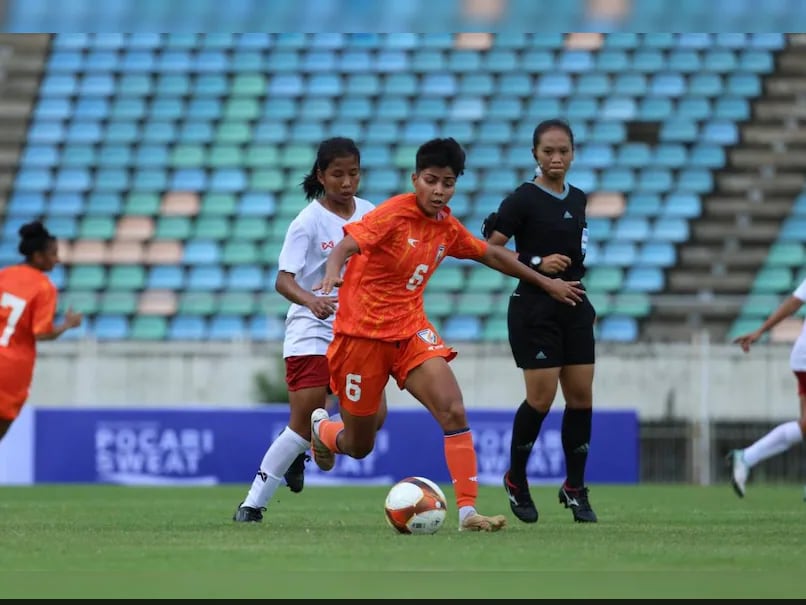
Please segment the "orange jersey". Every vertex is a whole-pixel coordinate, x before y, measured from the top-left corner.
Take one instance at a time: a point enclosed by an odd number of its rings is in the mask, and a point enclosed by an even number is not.
[[[338,292],[339,303],[334,322],[334,333],[388,341],[403,340],[415,334],[428,322],[424,310],[423,291],[434,271],[446,256],[475,259],[482,257],[486,251],[488,244],[470,233],[450,212],[449,208],[444,208],[437,219],[428,217],[418,208],[414,193],[406,193],[390,198],[365,215],[358,221],[345,225],[344,232],[355,239],[361,251],[347,262],[343,283]]]
[[[0,399],[27,393],[32,378],[36,352],[36,335],[47,334],[53,330],[53,321],[58,297],[56,288],[47,276],[42,272],[29,266],[20,264],[8,267],[0,270]]]

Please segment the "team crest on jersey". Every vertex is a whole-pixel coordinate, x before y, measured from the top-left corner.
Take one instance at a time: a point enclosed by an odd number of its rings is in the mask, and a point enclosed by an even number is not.
[[[436,345],[438,341],[437,336],[431,329],[424,329],[417,332],[417,336],[426,343],[430,345]]]
[[[440,244],[438,248],[437,253],[435,259],[435,264],[440,262],[440,261],[443,257],[445,253],[446,247],[444,244]]]

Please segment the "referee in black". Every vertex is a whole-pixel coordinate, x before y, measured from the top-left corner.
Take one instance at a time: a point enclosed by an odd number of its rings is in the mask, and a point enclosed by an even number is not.
[[[511,296],[508,308],[508,330],[510,346],[517,366],[523,370],[526,395],[514,417],[510,450],[510,466],[503,479],[513,513],[524,523],[538,522],[538,511],[530,494],[526,473],[528,458],[560,385],[566,402],[561,432],[566,465],[566,479],[559,491],[559,501],[572,511],[576,522],[596,522],[597,518],[590,505],[584,478],[591,434],[592,400],[595,354],[594,328],[595,310],[587,297],[574,306],[558,303],[542,290],[521,281]],[[483,236],[492,244],[505,245],[513,235],[518,258],[542,273],[567,280],[581,280],[585,272],[584,261],[587,242],[586,193],[565,181],[574,156],[574,136],[568,123],[558,118],[541,122],[534,130],[532,152],[539,170],[534,180],[525,182],[503,200],[497,212],[488,216],[482,228]]]

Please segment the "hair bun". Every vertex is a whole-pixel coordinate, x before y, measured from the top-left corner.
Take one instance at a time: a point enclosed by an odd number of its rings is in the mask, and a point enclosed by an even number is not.
[[[36,238],[49,237],[50,234],[41,221],[37,220],[25,224],[20,227],[18,233],[24,239],[32,239]]]

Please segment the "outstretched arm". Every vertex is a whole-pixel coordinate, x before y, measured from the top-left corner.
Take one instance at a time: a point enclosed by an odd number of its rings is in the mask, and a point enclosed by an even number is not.
[[[325,276],[320,284],[313,289],[316,290],[321,290],[324,295],[330,294],[334,287],[340,286],[343,281],[341,274],[341,270],[346,262],[352,255],[361,252],[358,244],[354,238],[348,234],[337,244],[328,257],[325,270]]]
[[[38,341],[49,341],[57,339],[65,332],[70,329],[80,325],[83,317],[81,313],[77,313],[68,308],[65,314],[64,321],[60,324],[53,327],[52,331],[44,333],[35,334],[35,339]]]
[[[539,271],[543,274],[550,275],[562,272],[568,268],[571,264],[571,259],[565,255],[559,254],[551,254],[541,258],[538,264],[532,264],[533,268]],[[489,244],[505,246],[510,238],[495,229],[487,240]],[[518,258],[517,252],[506,249],[516,258]]]
[[[513,254],[511,250],[498,245],[490,244],[482,257],[476,260],[504,274],[521,279],[544,290],[555,299],[572,306],[581,301],[585,293],[579,286],[580,281],[565,281],[558,278],[550,278],[535,271],[517,260],[517,256]]]
[[[764,322],[757,330],[740,336],[734,339],[734,343],[739,344],[744,352],[749,352],[751,345],[764,335],[763,334],[774,327],[784,319],[792,315],[798,311],[804,303],[804,301],[793,295],[784,300],[780,305]]]

